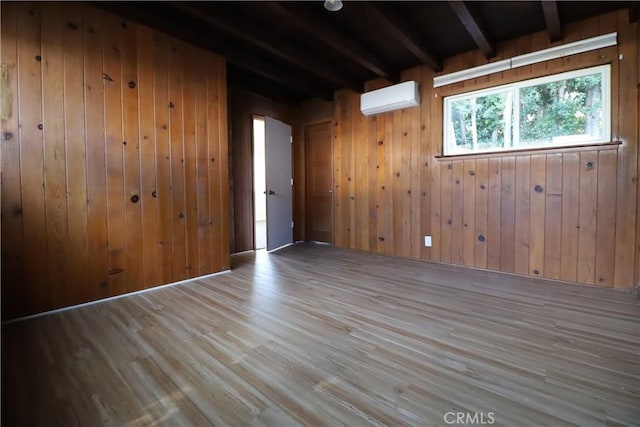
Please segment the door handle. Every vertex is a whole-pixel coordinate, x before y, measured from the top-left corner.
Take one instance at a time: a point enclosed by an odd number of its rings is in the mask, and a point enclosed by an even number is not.
[[[332,190],[328,190],[328,193],[331,194],[332,194]]]
[[[269,190],[268,193],[268,195],[275,195],[275,192],[273,190]]]

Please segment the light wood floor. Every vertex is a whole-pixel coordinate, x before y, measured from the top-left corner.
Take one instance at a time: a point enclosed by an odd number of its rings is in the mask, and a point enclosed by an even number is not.
[[[640,305],[629,293],[555,283],[343,250],[321,245],[305,244],[292,246],[272,255],[248,253],[232,257],[233,273],[3,326],[3,426],[190,425],[278,426],[301,425],[447,425],[443,417],[452,410],[495,419],[495,425],[640,425]]]

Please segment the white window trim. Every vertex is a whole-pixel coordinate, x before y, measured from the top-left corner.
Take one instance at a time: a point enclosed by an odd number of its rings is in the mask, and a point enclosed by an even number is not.
[[[542,148],[557,149],[561,145],[531,145],[524,147],[519,147],[519,88],[538,85],[560,80],[569,79],[598,73],[602,73],[602,100],[603,138],[596,140],[582,140],[571,142],[564,142],[561,146],[575,146],[589,144],[597,145],[611,142],[611,64],[607,64],[598,66],[570,71],[493,87],[444,97],[443,101],[443,156],[450,156],[508,151],[538,149]],[[455,145],[455,141],[448,128],[451,121],[451,103],[463,99],[468,99],[510,91],[514,93],[513,102],[514,120],[518,121],[514,125],[512,147],[477,149],[472,151],[460,149]]]

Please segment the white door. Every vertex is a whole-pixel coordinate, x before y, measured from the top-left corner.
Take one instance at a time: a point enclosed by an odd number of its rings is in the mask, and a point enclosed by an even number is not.
[[[291,126],[270,117],[265,117],[266,172],[267,214],[267,250],[271,251],[286,245],[293,243],[293,218],[292,195],[292,159]]]

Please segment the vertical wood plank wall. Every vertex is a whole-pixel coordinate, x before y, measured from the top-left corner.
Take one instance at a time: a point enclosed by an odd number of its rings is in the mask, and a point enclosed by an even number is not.
[[[226,76],[224,59],[80,3],[2,3],[2,65],[7,69],[11,113],[2,123],[2,314],[5,319],[125,293],[229,269],[229,239]]]
[[[334,115],[336,136],[334,142],[334,221],[335,245],[369,251],[600,286],[630,289],[640,281],[640,232],[638,222],[639,191],[637,181],[639,165],[638,24],[630,24],[627,9],[564,26],[564,43],[617,31],[619,45],[491,75],[435,89],[432,84],[434,75],[427,67],[409,69],[402,74],[402,80],[415,80],[421,83],[422,107],[388,113],[366,118],[359,112],[359,94],[346,90],[336,92]],[[620,146],[562,150],[554,152],[529,152],[477,156],[473,158],[437,158],[442,152],[442,97],[454,94],[539,76],[606,63],[612,64],[612,140],[621,142]],[[497,60],[549,47],[547,33],[537,33],[500,45]],[[487,63],[479,52],[470,52],[445,61],[445,73]],[[432,248],[424,248],[424,235],[432,235]],[[369,89],[384,86],[386,82],[374,81],[368,84]],[[538,184],[543,192],[533,191]]]

